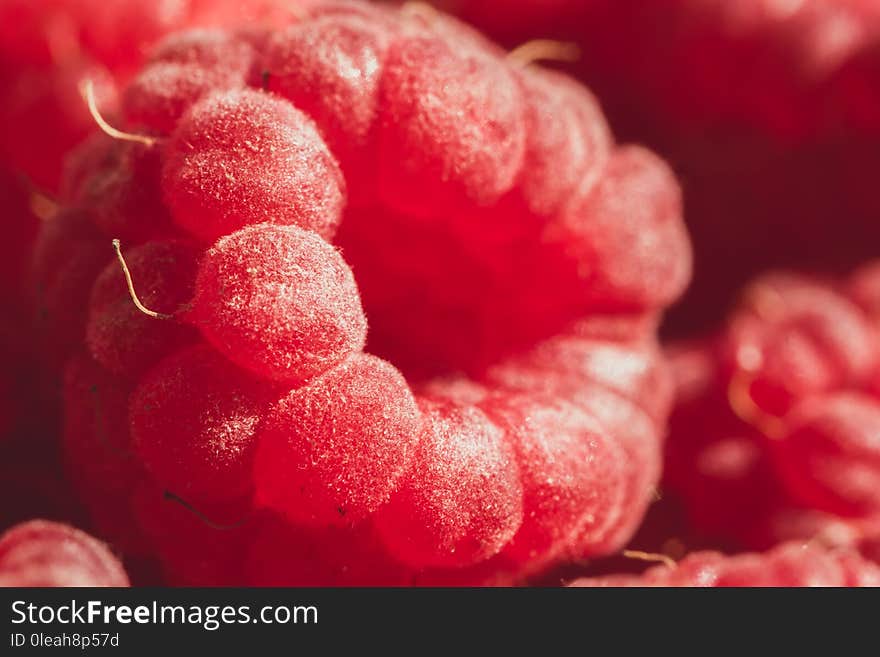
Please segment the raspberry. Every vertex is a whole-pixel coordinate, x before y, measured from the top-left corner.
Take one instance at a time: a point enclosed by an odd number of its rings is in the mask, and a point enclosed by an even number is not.
[[[301,381],[322,373],[363,347],[366,337],[366,323],[353,275],[339,253],[313,233],[293,227],[264,224],[250,227],[223,237],[206,254],[199,267],[192,313],[189,319],[199,326],[208,341],[231,360],[259,375],[276,380]]]
[[[178,584],[515,584],[568,560],[607,555],[629,541],[654,493],[671,390],[654,336],[661,312],[682,290],[690,270],[677,184],[665,166],[641,148],[616,146],[594,98],[570,79],[529,66],[521,51],[508,56],[474,31],[440,14],[333,2],[290,20],[174,35],[131,80],[123,119],[94,111],[95,122],[115,141],[89,141],[67,165],[62,216],[77,214],[83,252],[101,254],[93,272],[70,281],[69,302],[81,302],[82,321],[57,329],[69,343],[58,359],[89,349],[73,362],[67,400],[71,442],[118,473],[113,457],[99,455],[103,439],[89,398],[92,382],[119,381],[109,417],[142,471],[120,485],[100,530],[132,556],[157,558],[165,582]],[[70,257],[60,239],[46,237],[40,268],[54,284],[53,262]]]
[[[193,328],[177,322],[159,322],[138,311],[132,303],[125,281],[116,262],[112,262],[99,274],[92,288],[86,332],[86,341],[93,357],[111,372],[136,380],[161,359],[196,341],[199,335]],[[146,243],[127,252],[126,262],[137,285],[140,298],[148,306],[164,313],[172,313],[191,300],[194,294],[196,272],[202,249],[183,241],[157,241]]]
[[[414,24],[389,47],[380,90],[379,147],[379,190],[383,201],[398,210],[418,214],[452,211],[474,204],[485,205],[493,203],[511,189],[523,163],[526,135],[522,97],[513,75],[490,53],[465,39],[447,41],[421,25]]]
[[[414,566],[468,566],[497,554],[516,533],[522,522],[522,490],[513,451],[505,441],[503,432],[483,413],[473,407],[458,407],[448,403],[419,400],[424,419],[424,428],[410,466],[396,494],[376,515],[377,527],[389,550],[399,559]]]
[[[728,343],[721,348],[729,352],[734,372],[746,374],[749,380],[748,393],[753,401],[762,411],[780,416],[789,411],[794,400],[823,391],[855,384],[865,379],[877,359],[873,333],[864,316],[857,307],[828,286],[783,275],[767,275],[747,290],[742,310],[731,321]]]
[[[130,423],[134,449],[148,470],[161,486],[190,501],[221,502],[249,494],[253,486],[251,470],[259,421],[265,414],[272,395],[271,388],[239,371],[206,345],[196,345],[172,355],[162,361],[146,374],[132,394],[130,402]]]
[[[404,379],[392,366],[372,356],[358,355],[325,374],[306,387],[296,389],[281,399],[262,422],[255,465],[258,502],[285,514],[289,519],[311,525],[353,524],[374,513],[390,496],[407,468],[419,434],[420,421],[418,408]]]
[[[164,196],[177,223],[201,240],[212,241],[242,227],[267,221],[284,225],[294,225],[313,230],[329,239],[335,231],[344,202],[344,182],[335,159],[325,146],[311,120],[288,103],[258,91],[244,90],[212,93],[191,107],[178,123],[167,148],[163,179]]]
[[[673,569],[666,565],[656,566],[640,576],[623,575],[575,580],[571,586],[582,587],[608,586],[715,587],[745,586],[750,587],[838,587],[849,586],[872,587],[880,586],[880,568],[851,552],[830,550],[820,547],[794,543],[782,545],[767,553],[726,556],[716,552],[700,552],[689,555]]]
[[[128,587],[129,581],[120,563],[107,547],[85,533],[67,525],[43,520],[35,520],[15,526],[0,536],[0,585],[19,587],[62,587],[85,586],[108,587]]]

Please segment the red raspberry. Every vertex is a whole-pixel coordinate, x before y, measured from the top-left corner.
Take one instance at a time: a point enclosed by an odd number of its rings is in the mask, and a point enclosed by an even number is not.
[[[129,585],[128,578],[119,562],[105,545],[81,531],[62,524],[41,520],[35,520],[15,526],[0,537],[0,585],[20,587],[69,587],[74,586],[125,587]]]
[[[291,583],[517,583],[565,560],[616,552],[634,533],[658,480],[662,430],[670,402],[668,378],[653,336],[660,314],[687,283],[689,256],[681,225],[680,191],[666,167],[643,149],[615,146],[594,98],[573,82],[507,58],[480,35],[439,14],[333,3],[284,26],[176,35],[167,41],[126,90],[128,120],[115,128],[95,117],[118,144],[88,143],[68,166],[65,182],[65,231],[45,231],[38,268],[48,283],[57,284],[51,263],[70,258],[61,235],[86,236],[77,254],[101,254],[92,274],[65,281],[66,303],[82,300],[82,309],[56,339],[63,357],[82,347],[82,327],[92,356],[121,378],[114,417],[127,399],[131,451],[145,471],[120,495],[169,583],[272,582],[270,572]],[[90,448],[102,443],[81,383],[74,383],[65,403],[87,409],[70,413],[73,435]],[[132,244],[108,269],[112,239]],[[368,316],[372,327],[369,347],[395,365],[363,353]],[[112,378],[109,372],[85,370],[82,380]],[[340,225],[339,250],[328,243]],[[350,189],[354,206],[342,213]]]
[[[877,367],[876,320],[864,312],[871,306],[865,270],[840,286],[790,275],[769,275],[750,286],[741,307],[734,312],[720,336],[711,341],[680,346],[671,351],[679,386],[677,406],[672,418],[666,456],[665,485],[680,496],[687,509],[693,533],[718,537],[737,545],[763,549],[782,540],[820,538],[833,544],[853,544],[878,515],[873,479],[878,476],[876,435],[872,428],[880,406],[873,384]],[[841,291],[852,290],[860,305],[853,304]]]

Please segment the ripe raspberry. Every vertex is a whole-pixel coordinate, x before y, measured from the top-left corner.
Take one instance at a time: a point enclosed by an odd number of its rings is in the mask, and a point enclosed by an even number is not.
[[[680,389],[667,444],[664,485],[684,501],[693,533],[721,538],[735,546],[762,549],[787,539],[810,539],[818,537],[832,544],[852,544],[877,514],[872,478],[877,477],[876,448],[871,428],[880,405],[872,385],[877,359],[874,320],[864,311],[870,308],[864,270],[850,281],[824,283],[792,275],[768,275],[749,287],[742,303],[716,339],[677,347],[670,352]],[[841,291],[852,290],[860,305],[852,304]]]
[[[69,526],[44,520],[34,520],[17,526],[0,535],[0,586],[31,587],[72,587],[77,586],[128,587],[129,581],[120,563],[104,545],[83,532]]]
[[[206,339],[230,360],[260,376],[281,381],[303,381],[324,372],[363,347],[366,339],[366,322],[352,273],[339,253],[315,234],[295,227],[263,224],[249,227],[221,238],[206,254],[199,266],[192,312],[188,318],[199,326]]]
[[[101,246],[103,273],[75,282],[75,299],[88,298],[88,347],[94,358],[124,380],[132,449],[146,471],[121,498],[169,583],[272,582],[270,572],[291,583],[516,584],[562,561],[616,552],[634,532],[658,482],[662,429],[670,402],[668,381],[653,337],[661,312],[683,288],[689,269],[677,183],[665,167],[641,148],[615,146],[594,98],[572,81],[509,58],[480,35],[439,14],[333,2],[286,24],[172,36],[126,90],[128,119],[97,120],[119,144],[86,144],[67,168],[66,202],[81,209],[88,248]],[[112,239],[126,242],[126,258],[105,268]],[[72,411],[72,419],[99,444],[95,423]],[[368,315],[372,325],[369,348],[395,365],[363,354]],[[67,405],[85,396],[77,383]],[[160,208],[145,213],[139,197]],[[250,55],[231,57],[246,42]],[[261,537],[251,547],[241,534]],[[339,224],[338,249],[329,245]]]
[[[272,394],[271,388],[239,371],[206,345],[196,345],[165,358],[144,376],[132,394],[130,402],[130,424],[134,449],[150,473],[162,487],[189,501],[222,502],[249,494],[253,487],[252,464],[258,423],[265,416]]]
[[[716,552],[700,552],[689,555],[674,568],[662,564],[650,569],[640,576],[623,575],[575,580],[571,585],[577,587],[613,586],[662,587],[840,587],[847,586],[870,587],[880,586],[880,568],[854,553],[795,543],[783,544],[768,553],[725,556]]]
[[[732,377],[745,375],[748,380],[748,395],[762,411],[774,415],[783,415],[789,411],[794,401],[827,390],[858,384],[865,379],[879,357],[874,346],[875,335],[865,317],[856,306],[827,285],[787,275],[766,275],[747,289],[741,310],[731,320],[726,343],[721,347],[729,354],[727,366],[733,370]]]
[[[412,458],[412,463],[395,495],[376,515],[377,527],[389,550],[403,562],[419,567],[467,566],[494,556],[514,537],[522,522],[522,488],[512,448],[505,442],[503,432],[486,415],[475,408],[421,399],[420,404],[424,419],[424,428]]]
[[[371,515],[389,498],[408,466],[419,435],[420,419],[416,403],[405,380],[392,366],[372,356],[358,355],[321,376],[308,386],[294,390],[280,400],[264,420],[259,433],[255,469],[258,502],[286,515],[289,519],[308,525],[351,525]]]
[[[311,120],[288,103],[259,91],[244,90],[212,93],[191,107],[178,123],[167,147],[163,181],[164,196],[178,225],[205,241],[212,241],[242,227],[263,222],[298,226],[316,231],[327,239],[334,234],[344,202],[345,184],[333,155],[326,148]]]

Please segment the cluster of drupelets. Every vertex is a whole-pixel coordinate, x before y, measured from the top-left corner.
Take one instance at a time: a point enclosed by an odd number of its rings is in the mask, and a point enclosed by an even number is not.
[[[615,146],[594,98],[573,82],[501,51],[461,24],[421,7],[389,10],[331,2],[278,29],[187,31],[164,40],[122,93],[123,116],[108,124],[95,106],[95,117],[105,131],[76,152],[62,182],[64,206],[43,229],[33,256],[43,356],[64,368],[64,452],[74,484],[101,535],[126,554],[159,557],[167,581],[210,583],[301,583],[516,582],[563,561],[620,550],[638,524],[659,477],[662,430],[671,395],[653,335],[658,314],[682,292],[690,273],[677,184],[660,160],[641,148]],[[392,364],[365,352],[368,316],[376,333],[375,350],[407,369],[408,381]],[[94,88],[85,86],[86,99],[96,106]]]
[[[694,532],[762,550],[789,539],[812,540],[745,557],[698,552],[676,564],[661,555],[632,552],[631,557],[668,562],[643,574],[581,581],[591,585],[878,585],[876,558],[878,458],[877,341],[880,277],[869,269],[842,285],[779,275],[758,282],[717,340],[673,347],[671,375],[654,337],[660,316],[683,292],[691,273],[678,184],[664,163],[642,147],[616,145],[595,98],[574,80],[536,65],[535,59],[556,56],[559,44],[536,42],[506,53],[466,26],[420,4],[388,9],[355,2],[320,1],[277,12],[273,2],[249,27],[182,31],[160,42],[142,67],[135,54],[117,69],[119,112],[97,73],[68,75],[85,99],[79,110],[102,130],[75,150],[62,172],[33,170],[32,179],[58,191],[58,205],[35,193],[21,197],[22,213],[45,214],[30,271],[41,370],[63,378],[62,450],[66,471],[95,531],[141,580],[158,562],[161,581],[174,584],[326,585],[524,584],[557,565],[617,553],[628,544],[658,492],[672,395],[679,395],[666,451],[664,489],[683,498]],[[0,538],[0,583],[124,585],[126,577],[107,548],[64,526],[37,522],[19,526]],[[132,44],[152,41],[166,27],[132,18]],[[85,32],[76,36],[100,62],[100,50]],[[230,24],[220,11],[208,24]]]

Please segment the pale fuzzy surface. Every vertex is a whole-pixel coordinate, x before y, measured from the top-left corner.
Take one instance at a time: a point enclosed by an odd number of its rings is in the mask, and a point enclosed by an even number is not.
[[[257,428],[268,409],[272,390],[263,383],[253,379],[230,363],[207,345],[199,344],[168,357],[147,373],[130,397],[129,416],[134,449],[158,484],[190,502],[230,500],[249,494],[253,486],[252,463]]]
[[[245,226],[265,222],[283,225],[297,225],[317,232],[329,240],[335,232],[345,201],[345,182],[334,157],[326,147],[311,119],[283,99],[251,89],[213,93],[192,106],[179,122],[168,144],[163,177],[163,194],[177,224],[202,240],[211,241]]]
[[[316,234],[296,228],[263,224],[244,229],[223,238],[206,254],[199,268],[192,318],[208,340],[229,359],[259,376],[280,381],[302,382],[320,374],[363,348],[366,338],[366,320],[352,273],[339,253]]]
[[[726,556],[716,552],[700,552],[689,555],[674,568],[667,565],[660,565],[649,569],[642,575],[616,575],[575,580],[571,585],[577,587],[631,586],[636,587],[807,587],[880,587],[880,567],[864,559],[854,552],[801,543],[786,543],[766,553],[754,553]]]
[[[157,319],[143,313],[134,305],[118,262],[114,260],[106,266],[96,280],[92,288],[86,327],[86,343],[92,356],[109,371],[136,381],[161,359],[198,340],[198,333],[194,328],[174,319]],[[202,249],[195,244],[182,240],[165,240],[148,242],[125,252],[125,259],[132,276],[138,297],[146,307],[156,312],[173,315],[192,301],[196,272]]]

